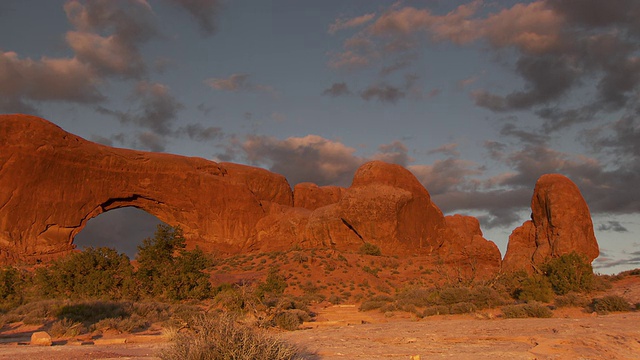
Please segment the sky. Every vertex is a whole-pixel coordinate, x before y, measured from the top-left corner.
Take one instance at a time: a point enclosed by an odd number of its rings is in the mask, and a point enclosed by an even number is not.
[[[96,0],[3,0],[0,4],[0,113],[29,113],[46,118],[73,134],[109,146],[171,153],[263,167],[286,176],[292,186],[300,182],[348,186],[356,169],[366,161],[377,159],[406,166],[425,185],[436,205],[446,214],[460,213],[478,217],[485,237],[495,242],[504,254],[510,232],[530,217],[530,202],[536,180],[544,173],[561,173],[576,183],[590,208],[601,253],[593,265],[598,273],[613,273],[640,267],[640,26],[640,1],[632,0],[451,1],[297,0]],[[135,211],[115,210],[93,219],[79,237],[117,236],[125,238],[156,221]]]

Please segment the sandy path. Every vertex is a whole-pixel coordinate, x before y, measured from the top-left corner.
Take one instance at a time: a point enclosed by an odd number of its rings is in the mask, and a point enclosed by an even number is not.
[[[568,318],[560,317],[548,319],[482,319],[472,316],[451,316],[444,318],[428,318],[419,321],[395,317],[387,320],[378,312],[360,313],[354,307],[337,307],[326,309],[322,316],[324,320],[312,325],[316,328],[277,334],[283,339],[300,345],[318,354],[309,359],[409,359],[411,355],[420,355],[421,359],[561,359],[640,359],[640,312],[614,314],[603,316],[580,315]],[[159,350],[168,345],[159,338],[155,342],[148,339],[143,343],[135,343],[108,345],[60,345],[49,347],[36,347],[12,344],[0,345],[0,360],[17,359],[51,360],[102,359],[124,359],[155,360]]]

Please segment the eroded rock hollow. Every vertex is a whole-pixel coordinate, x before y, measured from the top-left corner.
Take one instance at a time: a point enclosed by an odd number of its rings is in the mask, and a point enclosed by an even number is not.
[[[297,184],[293,191],[284,176],[259,168],[229,163],[219,163],[199,158],[113,148],[90,142],[69,133],[44,119],[25,115],[0,115],[0,261],[7,263],[20,261],[37,262],[60,256],[73,250],[73,239],[92,218],[108,210],[129,206],[140,208],[169,224],[181,226],[189,245],[220,254],[254,251],[286,250],[296,245],[305,248],[331,248],[344,251],[356,250],[364,243],[376,244],[388,255],[433,257],[439,263],[483,276],[490,276],[500,271],[502,262],[498,246],[484,238],[477,219],[458,215],[445,217],[415,176],[403,167],[378,161],[366,163],[359,168],[350,187],[320,186],[309,183]],[[556,182],[556,178],[543,178],[536,187],[533,221],[514,231],[511,241],[505,261],[509,269],[515,269],[521,258],[531,263],[572,250],[585,251],[591,260],[598,255],[589,213],[580,194],[563,180],[560,185],[543,185]],[[578,225],[557,213],[572,211],[568,217],[589,218]],[[571,190],[569,195],[556,195]]]

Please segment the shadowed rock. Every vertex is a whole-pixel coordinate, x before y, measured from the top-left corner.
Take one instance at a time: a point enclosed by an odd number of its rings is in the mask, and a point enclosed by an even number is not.
[[[599,255],[599,248],[594,233],[589,209],[576,185],[565,176],[557,174],[548,174],[540,177],[536,184],[531,202],[532,218],[511,233],[502,268],[506,271],[525,270],[531,273],[540,265],[552,258],[568,254],[574,251],[585,256],[590,263]]]

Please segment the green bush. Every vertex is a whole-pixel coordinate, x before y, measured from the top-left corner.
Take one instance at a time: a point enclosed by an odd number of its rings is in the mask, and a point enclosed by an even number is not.
[[[133,268],[128,257],[110,248],[102,247],[100,248],[89,248],[81,252],[74,253],[69,256],[51,263],[49,267],[37,268],[34,278],[34,284],[38,294],[45,297],[50,297],[90,299],[119,299],[135,297],[136,287],[133,278]]]
[[[24,283],[25,282],[22,275],[16,268],[11,267],[0,269],[0,303],[6,304],[10,307],[21,302],[23,293]]]
[[[505,318],[526,318],[530,317],[539,318],[550,318],[553,314],[551,310],[547,307],[541,304],[537,303],[525,303],[527,304],[510,305],[501,308]]]
[[[256,291],[256,295],[259,299],[263,299],[268,296],[276,297],[283,294],[288,285],[283,275],[280,274],[277,268],[271,268],[268,273],[264,283],[259,284]]]
[[[170,300],[203,299],[212,295],[212,290],[208,275],[204,271],[211,266],[211,260],[199,249],[188,251],[184,250],[186,242],[180,227],[173,227],[163,224],[159,224],[154,237],[145,239],[142,245],[138,247],[138,254],[136,259],[139,265],[136,275],[139,282],[141,293],[144,297],[155,298],[165,298]]]
[[[307,312],[299,309],[290,309],[281,312],[276,315],[275,320],[277,326],[285,330],[289,330],[290,331],[295,330],[305,321],[309,321],[310,317]]]
[[[542,268],[544,273],[548,278],[555,293],[559,295],[564,295],[571,291],[578,292],[584,292],[591,291],[594,286],[594,276],[592,267],[585,257],[574,252],[549,260]]]
[[[554,303],[556,307],[586,307],[591,303],[590,299],[579,293],[575,293],[571,292],[560,296],[556,296]]]
[[[382,255],[380,248],[377,245],[366,242],[359,248],[359,253],[363,255],[380,256]]]
[[[630,303],[622,297],[617,295],[609,295],[601,298],[594,298],[591,306],[593,310],[599,314],[606,314],[610,312],[622,312],[631,311],[632,308]]]
[[[198,316],[191,321],[189,325],[190,332],[177,334],[175,343],[159,354],[162,360],[195,360],[199,359],[216,360],[234,359],[239,360],[281,360],[304,359],[303,355],[300,349],[292,345],[271,337],[264,332],[239,324],[231,315],[214,313]]]
[[[547,278],[541,275],[535,275],[525,278],[522,282],[521,287],[517,293],[517,299],[523,301],[529,302],[534,301],[549,303],[553,300],[554,293],[551,284]]]

